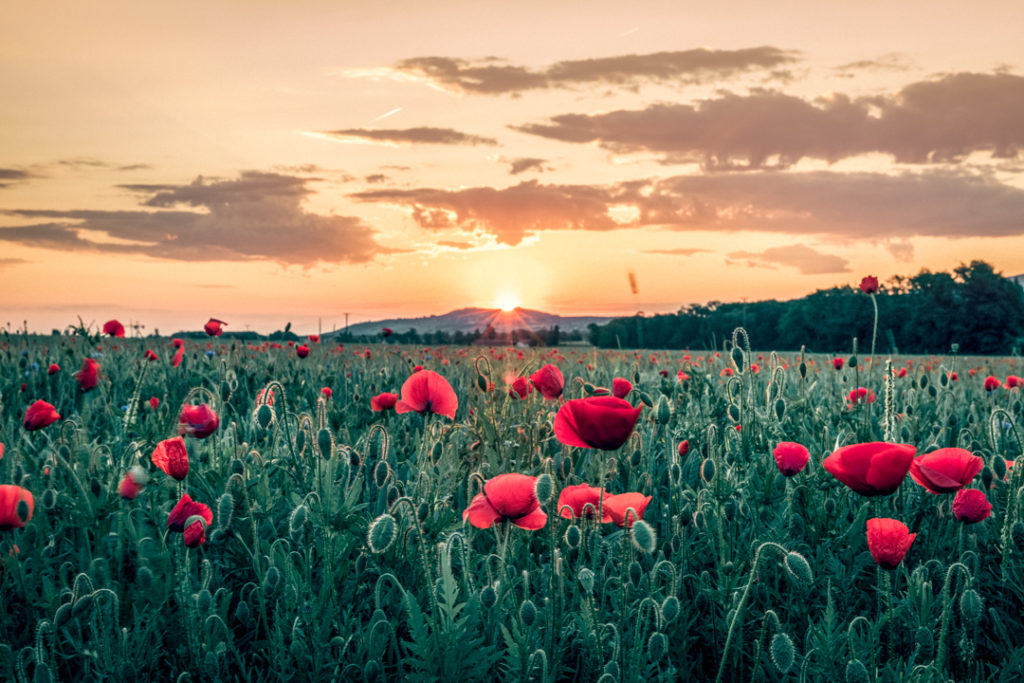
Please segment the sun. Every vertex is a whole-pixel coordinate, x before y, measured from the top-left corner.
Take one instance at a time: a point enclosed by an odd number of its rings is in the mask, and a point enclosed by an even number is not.
[[[506,312],[511,311],[520,306],[521,303],[519,299],[515,294],[509,292],[505,292],[498,295],[494,302],[494,307]]]

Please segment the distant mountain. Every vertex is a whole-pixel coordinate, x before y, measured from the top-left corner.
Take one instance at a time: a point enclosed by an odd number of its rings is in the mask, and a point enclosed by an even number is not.
[[[349,327],[349,332],[354,335],[374,335],[386,327],[398,333],[405,332],[411,328],[422,334],[442,331],[452,333],[459,331],[469,333],[475,330],[484,331],[490,324],[498,333],[521,329],[537,330],[550,329],[557,325],[562,332],[585,329],[592,323],[602,325],[610,321],[611,317],[583,316],[561,316],[533,310],[518,308],[508,311],[500,309],[464,308],[441,315],[413,318],[389,319],[356,324]],[[337,335],[344,331],[338,330]]]

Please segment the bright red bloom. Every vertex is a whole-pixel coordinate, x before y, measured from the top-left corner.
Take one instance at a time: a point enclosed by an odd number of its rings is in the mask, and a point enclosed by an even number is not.
[[[535,491],[537,477],[515,473],[496,475],[484,484],[483,491],[475,496],[468,507],[463,513],[463,520],[479,528],[489,528],[497,521],[509,521],[521,528],[533,531],[544,527],[548,517],[541,507]]]
[[[144,359],[148,361],[153,361],[158,360],[158,356],[151,349],[147,349],[144,355]]]
[[[783,475],[788,477],[793,476],[803,470],[809,460],[810,454],[808,449],[804,446],[798,443],[792,442],[782,442],[777,445],[773,451],[774,458],[779,469]]]
[[[637,519],[642,519],[645,511],[652,498],[636,492],[630,492],[607,497],[604,501],[604,508],[611,517],[612,522],[621,527],[625,526],[627,510],[631,508],[636,512],[636,516],[629,515],[629,524],[630,528]]]
[[[184,494],[169,514],[167,525],[171,531],[183,532],[186,546],[195,547],[205,542],[205,530],[213,521],[212,511],[206,505],[192,500],[188,494]]]
[[[553,426],[555,435],[559,442],[565,445],[606,450],[614,450],[622,446],[631,434],[641,411],[640,407],[634,408],[629,402],[609,395],[570,400],[562,405],[555,417]]]
[[[866,496],[888,495],[897,490],[908,472],[916,451],[913,445],[882,442],[870,442],[850,445],[839,448],[826,458],[823,463],[824,468],[841,482],[860,494]]]
[[[734,373],[733,369],[729,367],[724,367],[720,372],[720,376],[723,377],[732,376],[735,374]]]
[[[118,494],[123,498],[131,500],[136,498],[147,481],[148,477],[145,471],[140,467],[134,467],[125,474],[118,486]]]
[[[0,443],[0,461],[1,459],[2,461],[5,450],[5,446],[1,441]]]
[[[296,353],[299,358],[306,358],[309,354],[309,346],[304,344],[296,347]]]
[[[958,381],[958,374],[955,372],[950,372],[948,376],[949,380],[952,381]]]
[[[844,365],[844,359],[840,357],[837,357],[832,359],[832,364],[835,370],[841,370]]]
[[[906,377],[907,373],[907,368],[903,367],[896,371],[895,370],[895,375],[897,378],[901,378]]]
[[[1018,376],[1008,375],[1004,384],[1004,388],[1009,389],[1024,387],[1024,379]]]
[[[54,363],[49,366],[48,370],[48,374],[52,376],[60,371],[60,367],[55,363]]]
[[[633,387],[632,383],[623,378],[615,377],[612,383],[612,395],[618,398],[624,398],[632,391]]]
[[[412,368],[412,372],[415,373],[423,370],[425,368],[421,365],[416,365]]]
[[[172,359],[172,367],[178,368],[183,358],[184,350],[184,345],[182,344],[177,347],[175,354]]]
[[[532,383],[545,399],[552,400],[559,398],[562,394],[564,389],[564,381],[563,376],[558,367],[552,364],[546,364],[529,377]]]
[[[42,400],[38,400],[27,409],[23,422],[23,425],[26,430],[31,431],[37,430],[47,426],[62,418],[53,405]]]
[[[895,569],[905,557],[917,534],[911,533],[906,525],[898,520],[887,518],[872,518],[867,521],[867,541],[872,557],[882,568],[890,570]]]
[[[525,377],[519,376],[511,383],[509,391],[509,396],[513,398],[525,399],[530,390],[530,385]]]
[[[150,397],[149,402],[150,406],[155,410],[159,408],[160,402],[159,398],[155,397]]]
[[[581,519],[584,515],[584,508],[588,503],[594,507],[594,512],[588,513],[592,516],[596,516],[596,511],[601,507],[602,515],[601,523],[608,523],[613,521],[606,505],[599,505],[602,494],[606,503],[612,496],[599,488],[590,486],[586,484],[581,484],[564,487],[560,493],[557,504],[557,508],[562,517],[570,519]]]
[[[204,326],[204,330],[210,337],[221,336],[223,332],[222,326],[227,325],[227,323],[223,321],[214,318],[210,318],[208,322]]]
[[[401,414],[412,411],[423,414],[431,412],[454,419],[458,404],[458,398],[453,388],[444,377],[431,370],[423,370],[411,375],[404,383],[401,389],[401,398],[395,405],[396,413]]]
[[[690,448],[690,444],[688,440],[684,440],[679,443],[678,450],[679,456],[682,457],[686,456]]]
[[[983,492],[977,489],[970,489],[962,488],[957,492],[952,505],[953,513],[956,519],[965,523],[978,523],[991,515],[992,506]]]
[[[331,388],[327,387],[323,387],[321,390],[321,394],[327,398],[329,399],[333,396],[333,392]]]
[[[969,484],[981,470],[984,464],[982,458],[972,455],[969,451],[959,448],[943,448],[915,457],[911,462],[909,472],[914,481],[934,494],[954,492]]]
[[[847,403],[850,408],[859,402],[874,403],[876,400],[876,396],[875,392],[864,387],[859,387],[850,391],[847,397]]]
[[[873,294],[877,292],[879,288],[879,282],[876,276],[869,275],[863,278],[860,283],[860,287],[861,291],[867,294]]]
[[[383,337],[388,337],[394,334],[394,332],[391,328],[385,327],[381,329],[381,333]]]
[[[173,338],[171,342],[173,347],[175,348],[179,348],[183,346],[184,345],[184,341],[180,338]]]
[[[218,429],[219,425],[219,417],[208,404],[203,403],[199,405],[185,405],[182,409],[179,419],[179,433],[199,438],[205,438]]]
[[[179,481],[183,480],[189,472],[189,461],[186,447],[183,438],[179,436],[159,442],[151,455],[152,462],[168,475]]]
[[[370,404],[373,411],[382,411],[395,408],[400,396],[394,393],[389,393],[385,392],[371,398]]]
[[[84,358],[82,368],[74,375],[82,391],[87,391],[94,388],[98,384],[100,364],[93,358]]]
[[[994,376],[987,376],[984,381],[984,389],[989,392],[996,390],[1000,388],[1001,384],[998,378]]]
[[[24,527],[27,522],[31,520],[34,510],[34,500],[30,490],[14,485],[0,485],[0,530],[7,530]],[[23,519],[18,513],[19,504],[22,501],[26,502],[21,511],[27,513]]]
[[[106,334],[112,337],[125,337],[125,328],[120,322],[115,319],[105,322],[102,329],[104,334]]]
[[[310,343],[319,343],[320,341],[320,336],[316,334],[312,334],[308,336],[308,339]]]

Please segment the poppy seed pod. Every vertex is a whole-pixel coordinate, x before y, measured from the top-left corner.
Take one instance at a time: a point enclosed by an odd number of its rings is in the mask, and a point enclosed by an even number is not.
[[[497,602],[497,594],[495,590],[492,586],[485,586],[480,593],[480,600],[482,605],[486,608],[491,608]]]
[[[394,517],[386,513],[380,516],[370,525],[367,536],[367,542],[371,552],[377,553],[381,553],[387,550],[393,542],[397,534],[397,523]]]
[[[770,648],[770,654],[773,662],[781,673],[785,674],[789,671],[793,664],[795,655],[793,642],[789,636],[783,632],[779,632],[773,637]]]
[[[554,485],[551,475],[544,473],[537,477],[535,488],[535,493],[539,502],[543,505],[547,503],[553,494],[553,489]]]
[[[532,601],[526,598],[521,604],[519,610],[519,617],[524,626],[528,628],[531,627],[536,620],[537,615],[537,611],[536,607]]]
[[[802,584],[807,585],[813,583],[813,571],[807,559],[801,554],[795,551],[787,553],[784,563],[786,569],[794,579]]]
[[[639,520],[631,527],[631,539],[634,546],[640,551],[646,554],[651,554],[656,550],[657,536],[653,528],[645,520]]]

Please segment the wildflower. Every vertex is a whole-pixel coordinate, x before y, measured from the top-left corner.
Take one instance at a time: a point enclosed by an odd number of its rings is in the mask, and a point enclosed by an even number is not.
[[[453,388],[444,377],[431,370],[425,370],[412,374],[404,383],[401,389],[401,398],[395,405],[396,412],[400,414],[413,411],[423,414],[431,412],[454,419],[458,404],[458,398]]]
[[[496,475],[484,484],[482,492],[476,495],[463,513],[463,520],[479,528],[489,528],[497,521],[509,521],[521,528],[533,531],[544,527],[548,517],[541,508],[536,493],[536,477],[515,473]]]
[[[114,319],[104,323],[102,330],[104,334],[106,334],[112,337],[125,337],[125,328],[118,320]]]
[[[689,440],[684,440],[679,443],[678,448],[678,453],[680,457],[685,457],[689,451],[690,445]]]
[[[304,358],[308,357],[309,353],[309,349],[308,345],[304,344],[296,347],[296,355],[300,358]]]
[[[23,425],[26,430],[31,431],[37,430],[47,426],[62,418],[53,405],[42,400],[38,400],[27,409],[23,422]]]
[[[54,363],[49,366],[48,370],[48,374],[52,376],[52,375],[56,374],[60,371],[60,367],[55,363]]]
[[[87,391],[94,388],[98,383],[98,377],[100,366],[98,362],[91,358],[85,358],[83,362],[82,368],[74,375],[82,391]]]
[[[870,275],[863,278],[862,279],[859,286],[862,292],[866,294],[873,294],[877,292],[879,288],[879,282],[876,276]]]
[[[378,412],[394,408],[399,398],[398,394],[385,392],[371,398],[370,404],[372,410]]]
[[[624,399],[633,389],[633,385],[626,379],[619,377],[614,377],[612,384],[612,388],[611,392],[613,396]]]
[[[835,370],[842,370],[844,363],[844,359],[840,357],[836,357],[832,359],[832,364]]]
[[[888,495],[897,490],[907,474],[916,451],[913,445],[882,442],[870,442],[850,445],[839,448],[826,458],[823,463],[824,468],[837,479],[859,494],[866,496]]]
[[[562,395],[564,388],[564,379],[562,374],[558,367],[552,364],[546,364],[536,372],[530,376],[530,380],[534,386],[546,400],[553,400],[558,398]]]
[[[394,334],[394,332],[391,328],[385,327],[381,329],[381,332],[382,336],[386,338],[389,337]]]
[[[978,523],[991,515],[992,506],[983,492],[977,489],[971,489],[961,488],[956,494],[952,506],[954,517],[958,520],[965,523]]]
[[[942,448],[916,457],[911,461],[909,472],[914,481],[934,494],[954,492],[967,485],[983,468],[983,459],[962,448]]]
[[[210,318],[208,322],[204,326],[204,330],[208,336],[212,337],[216,336],[220,336],[224,333],[222,327],[228,323],[214,318]]]
[[[144,359],[148,361],[153,361],[158,360],[158,356],[151,349],[147,349],[144,355]]]
[[[204,403],[197,406],[193,405],[184,405],[179,418],[179,433],[199,438],[205,438],[218,429],[219,425],[219,417],[210,406]]]
[[[577,519],[584,517],[584,509],[588,504],[593,506],[594,511],[590,512],[588,507],[589,516],[594,516],[599,507],[602,511],[602,523],[610,523],[612,519],[607,507],[601,503],[601,499],[606,502],[612,496],[599,488],[590,486],[586,483],[564,487],[561,491],[557,503],[557,508],[562,518]]]
[[[27,522],[31,520],[34,509],[34,500],[30,490],[14,485],[0,485],[0,530],[7,530],[24,527]]]
[[[773,451],[774,458],[779,469],[783,475],[788,477],[793,476],[803,470],[809,460],[810,455],[808,449],[804,446],[798,443],[792,442],[782,442],[777,445]]]
[[[958,381],[958,374],[955,372],[950,372],[947,378],[951,381]]]
[[[332,398],[333,392],[330,387],[323,387],[321,390],[321,394],[328,399]]]
[[[611,517],[612,522],[621,527],[626,525],[627,510],[632,509],[637,515],[629,515],[629,527],[638,519],[642,519],[645,511],[652,498],[636,492],[630,492],[607,497],[604,501],[604,508]]]
[[[874,403],[876,400],[876,396],[875,392],[864,387],[859,387],[850,391],[847,397],[847,405],[850,409],[859,402]]]
[[[308,336],[308,341],[311,343],[320,343],[320,336],[316,334],[312,334]]]
[[[509,396],[513,398],[525,399],[531,389],[532,389],[526,377],[519,376],[511,383],[509,391]]]
[[[179,481],[183,480],[189,472],[189,462],[187,450],[184,441],[181,436],[164,440],[158,443],[151,455],[152,462],[168,475]]]
[[[175,354],[172,359],[172,367],[178,368],[183,358],[184,350],[184,345],[182,344],[177,347]]]
[[[908,371],[906,367],[902,367],[897,370],[894,370],[894,373],[897,378],[902,378],[906,377]]]
[[[183,532],[185,545],[189,547],[195,547],[205,542],[205,530],[213,521],[212,511],[206,505],[192,500],[188,494],[184,494],[169,514],[167,525],[170,531]]]
[[[1008,375],[1003,386],[1006,389],[1010,389],[1024,387],[1024,378],[1018,376],[1012,375]]]
[[[553,427],[556,438],[565,445],[606,450],[614,450],[622,446],[631,434],[641,411],[639,407],[635,408],[628,402],[619,398],[608,396],[602,396],[570,400],[562,405],[555,417]]]
[[[908,527],[903,523],[897,520],[888,518],[872,518],[867,521],[867,540],[870,552],[875,562],[883,568],[891,570],[896,568],[904,558],[917,535],[916,533],[910,533]]]
[[[985,391],[990,392],[994,391],[1000,388],[1001,384],[998,378],[990,375],[984,379],[984,387]]]
[[[118,494],[123,498],[131,500],[136,498],[141,490],[148,480],[148,475],[144,469],[136,465],[128,471],[118,485]]]

